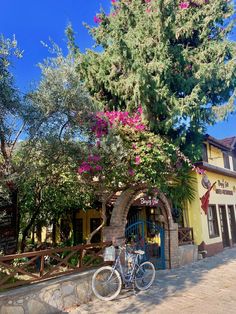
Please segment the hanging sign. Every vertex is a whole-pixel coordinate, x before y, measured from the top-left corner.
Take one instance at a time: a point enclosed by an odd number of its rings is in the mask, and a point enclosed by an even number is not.
[[[146,196],[143,196],[135,200],[132,205],[135,206],[154,207],[158,205],[160,200],[155,197],[144,195]]]

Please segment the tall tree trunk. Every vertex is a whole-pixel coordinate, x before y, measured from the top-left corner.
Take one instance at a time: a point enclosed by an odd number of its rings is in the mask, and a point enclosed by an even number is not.
[[[11,230],[13,231],[14,237],[14,244],[11,248],[11,254],[16,253],[18,248],[18,244],[19,228],[19,224],[20,220],[19,216],[18,197],[18,190],[14,183],[9,181],[7,186],[8,186],[11,206],[13,211],[12,223]]]
[[[86,242],[88,244],[92,243],[91,242],[92,237],[100,230],[105,226],[107,220],[106,213],[106,207],[107,197],[106,199],[102,201],[102,206],[101,215],[102,221],[101,225],[100,225],[92,232],[90,234]]]
[[[26,239],[28,235],[30,230],[34,224],[37,217],[39,213],[40,207],[39,208],[38,207],[32,216],[28,224],[24,230],[23,229],[22,235],[22,239],[20,248],[21,252],[24,252],[26,245]]]
[[[28,224],[24,230],[22,234],[21,248],[21,252],[24,252],[26,245],[26,238],[28,235],[30,230],[35,223],[35,221],[40,211],[42,203],[41,201],[42,197],[42,186],[41,188],[37,182],[36,181],[35,192],[35,210],[32,215]]]
[[[91,244],[91,240],[94,235],[101,229],[102,229],[104,225],[105,225],[107,220],[106,211],[106,204],[109,197],[107,196],[103,196],[102,200],[102,204],[101,217],[103,220],[100,226],[97,227],[99,228],[97,228],[91,233],[90,234],[86,242],[86,244]],[[82,260],[86,253],[86,250],[83,250],[81,254],[82,254],[82,256],[81,258]],[[79,265],[79,261],[77,265],[78,267]]]

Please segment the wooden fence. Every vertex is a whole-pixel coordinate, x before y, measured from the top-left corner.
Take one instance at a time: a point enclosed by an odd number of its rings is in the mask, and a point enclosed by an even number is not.
[[[192,244],[194,243],[193,232],[193,228],[186,227],[184,228],[179,228],[178,231],[178,237],[179,245],[183,245]]]
[[[111,244],[111,242],[102,242],[104,243],[81,245],[71,247],[57,248],[11,255],[0,256],[0,291],[21,285],[27,284],[32,282],[39,281],[71,273],[80,271],[105,264],[103,260],[103,249]]]

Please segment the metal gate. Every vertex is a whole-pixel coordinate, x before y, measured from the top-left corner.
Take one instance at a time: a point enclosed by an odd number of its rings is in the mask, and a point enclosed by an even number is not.
[[[154,265],[156,269],[165,269],[165,242],[164,229],[160,226],[153,222],[140,220],[136,222],[127,226],[125,232],[126,238],[128,242],[135,246],[136,249],[141,249],[145,251],[145,257],[144,255],[145,260],[151,261]],[[148,240],[147,234],[150,233],[152,236],[152,241]]]

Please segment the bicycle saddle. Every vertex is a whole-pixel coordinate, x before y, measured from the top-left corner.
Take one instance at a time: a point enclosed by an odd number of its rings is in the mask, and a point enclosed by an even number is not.
[[[136,250],[132,252],[135,254],[143,255],[146,253],[142,250]]]

